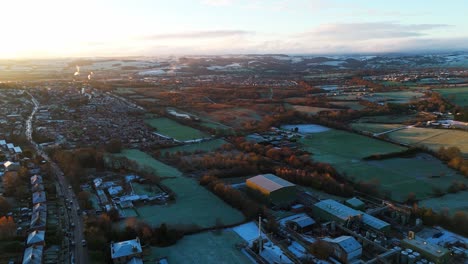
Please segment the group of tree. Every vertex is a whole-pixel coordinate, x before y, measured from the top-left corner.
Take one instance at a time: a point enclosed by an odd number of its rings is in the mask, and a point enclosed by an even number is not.
[[[215,176],[205,175],[200,180],[200,184],[210,190],[224,201],[233,207],[241,211],[247,219],[252,219],[256,218],[260,214],[266,216],[267,212],[265,208],[261,205],[255,201],[251,199],[244,193],[225,184],[216,177]]]
[[[439,225],[458,234],[465,236],[468,236],[468,225],[466,224],[468,221],[468,214],[463,211],[457,211],[451,215],[447,210],[443,210],[439,213],[435,212],[430,208],[416,208],[414,213],[416,217],[422,218],[424,224],[430,226],[435,226]]]
[[[442,147],[435,153],[438,158],[446,162],[448,166],[459,171],[460,172],[466,177],[468,177],[468,160],[464,159],[463,155],[459,148],[455,147]]]
[[[17,227],[13,217],[9,216],[3,216],[1,217],[0,218],[0,239],[3,239],[13,237],[16,235]]]

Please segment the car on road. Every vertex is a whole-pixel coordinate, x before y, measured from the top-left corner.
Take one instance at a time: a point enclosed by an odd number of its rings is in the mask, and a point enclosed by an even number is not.
[[[82,246],[85,247],[87,245],[86,240],[83,239],[82,242]]]
[[[72,223],[70,224],[73,229],[75,227],[75,223],[74,222],[70,222]]]
[[[68,186],[68,189],[72,189],[72,186]]]
[[[73,240],[71,240],[71,246],[75,246],[75,241]]]

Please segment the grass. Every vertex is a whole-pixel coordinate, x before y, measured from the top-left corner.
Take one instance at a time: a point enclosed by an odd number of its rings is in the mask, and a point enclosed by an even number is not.
[[[360,104],[359,101],[334,101],[329,103],[332,103],[330,104],[341,106],[347,107],[353,110],[361,110],[366,108],[366,106]]]
[[[372,133],[380,133],[391,130],[392,129],[398,128],[403,126],[404,125],[394,124],[382,124],[364,123],[352,123],[351,126],[352,128],[357,130],[360,131]]]
[[[365,97],[366,100],[374,102],[377,101],[383,100],[394,103],[408,103],[412,100],[420,98],[424,96],[424,94],[413,90],[414,91],[403,91],[393,92],[375,93],[374,92],[373,97]]]
[[[234,246],[238,243],[242,243],[243,239],[231,230],[222,230],[219,234],[212,232],[207,232],[185,237],[176,244],[170,247],[160,248],[152,247],[150,256],[144,258],[145,262],[151,262],[162,257],[167,257],[169,263],[216,263],[235,264],[252,263],[245,254]]]
[[[456,88],[452,88],[438,89],[434,90],[442,95],[442,96],[450,101],[455,104],[461,106],[468,106],[468,87],[458,87]]]
[[[208,136],[204,133],[191,127],[180,124],[170,119],[162,117],[163,118],[158,118],[150,119],[146,120],[147,124],[148,124],[152,127],[157,129],[157,133],[174,138],[175,139],[181,141],[204,138]]]
[[[157,186],[153,186],[145,184],[141,184],[134,182],[133,184],[132,182],[132,187],[135,193],[139,195],[144,195],[153,196],[162,193],[162,192]]]
[[[187,152],[192,153],[198,151],[211,151],[216,149],[227,143],[227,142],[222,139],[213,139],[215,140],[204,141],[199,143],[195,143],[178,146],[161,150],[162,154],[166,153],[170,153],[172,154],[178,152]]]
[[[363,117],[357,120],[357,122],[364,123],[375,123],[394,124],[399,124],[407,122],[411,122],[419,117],[416,115],[382,115],[380,116],[373,116]]]
[[[196,225],[200,227],[211,227],[216,225],[216,221],[220,221],[224,224],[233,224],[238,223],[244,220],[243,215],[237,210],[225,203],[219,198],[200,185],[193,179],[184,177],[180,171],[153,158],[147,154],[138,150],[124,150],[122,154],[128,158],[137,162],[138,164],[147,166],[153,170],[157,175],[173,177],[165,179],[161,182],[176,193],[176,202],[165,205],[147,205],[135,208],[140,218],[155,226],[165,223],[173,225]]]
[[[292,105],[292,108],[297,111],[304,113],[312,114],[316,114],[322,111],[334,111],[339,109],[326,108],[318,107],[307,106],[299,105]]]
[[[453,170],[452,170],[438,160],[428,155],[419,155],[413,158],[396,158],[374,161],[364,161],[363,158],[373,154],[381,154],[400,151],[404,150],[405,148],[367,137],[343,131],[331,130],[326,132],[313,134],[302,140],[305,149],[313,154],[312,158],[317,161],[330,163],[339,171],[355,181],[373,181],[378,182],[383,189],[391,192],[392,198],[398,201],[404,201],[410,192],[415,192],[417,199],[431,198],[434,187],[444,189],[448,187],[453,180],[467,181]]]
[[[129,94],[134,94],[135,92],[133,88],[125,88],[119,87],[114,90],[116,93],[124,95]]]
[[[422,201],[417,204],[421,207],[432,208],[434,211],[439,212],[446,210],[451,214],[456,213],[454,212],[461,211],[468,212],[468,203],[466,202],[468,199],[468,191],[463,191],[465,192],[461,192],[453,194],[448,194],[441,197],[434,198],[428,199]]]
[[[412,145],[422,145],[436,151],[441,147],[456,146],[461,150],[464,155],[468,155],[468,146],[467,133],[464,131],[455,130],[451,129],[438,129],[426,128],[412,127],[410,128],[404,129],[387,134],[390,138],[396,141],[407,144]]]

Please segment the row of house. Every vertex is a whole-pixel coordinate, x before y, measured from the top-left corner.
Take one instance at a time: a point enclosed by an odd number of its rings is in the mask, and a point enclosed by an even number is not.
[[[27,247],[24,252],[23,259],[23,264],[38,264],[42,263],[44,249],[45,243],[45,231],[47,220],[47,207],[46,202],[47,202],[45,190],[42,176],[38,175],[34,175],[30,177],[31,190],[32,194],[32,212],[29,233],[25,243]]]

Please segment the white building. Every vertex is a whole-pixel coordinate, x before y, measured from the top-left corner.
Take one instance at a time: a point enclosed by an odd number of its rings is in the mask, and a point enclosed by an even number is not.
[[[130,262],[135,263],[142,263],[141,258],[142,252],[142,248],[138,236],[136,239],[119,242],[115,243],[111,243],[111,257],[114,264],[125,264]]]

